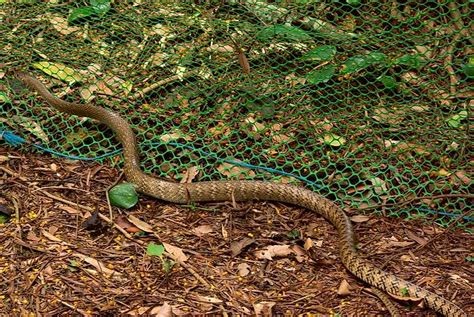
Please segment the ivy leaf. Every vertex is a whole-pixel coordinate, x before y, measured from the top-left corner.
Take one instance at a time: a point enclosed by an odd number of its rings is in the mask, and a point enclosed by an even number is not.
[[[336,47],[331,45],[324,45],[316,48],[304,54],[302,58],[305,60],[322,61],[320,62],[329,61],[336,55],[337,51]]]
[[[262,29],[257,35],[258,40],[267,41],[275,37],[285,40],[299,41],[303,41],[311,39],[311,36],[306,32],[299,28],[293,26],[279,25],[273,25],[275,26],[270,26]]]
[[[397,87],[398,87],[398,83],[396,79],[392,76],[381,76],[377,79],[386,87],[384,88],[393,89]]]
[[[359,55],[348,58],[344,64],[343,63],[343,68],[341,72],[343,75],[357,72],[377,63],[385,63],[388,57],[384,54],[379,52],[371,52],[365,55]]]
[[[138,195],[133,184],[129,183],[124,183],[114,186],[109,192],[109,198],[112,205],[123,208],[128,209],[134,206],[138,201]]]
[[[110,1],[108,0],[90,0],[90,4],[95,13],[101,16],[105,15],[110,9],[111,7]]]
[[[152,256],[157,256],[161,257],[163,254],[165,250],[164,246],[161,244],[159,244],[159,245],[152,242],[147,245],[147,255]]]
[[[72,23],[80,19],[92,16],[92,15],[96,14],[96,12],[93,7],[81,7],[73,10],[70,14],[68,18],[68,23]]]
[[[333,76],[335,72],[335,66],[333,65],[325,65],[325,66],[319,69],[317,69],[309,73],[305,76],[308,81],[313,84],[316,84],[328,82]]]
[[[399,65],[407,67],[407,68],[416,70],[421,68],[425,64],[423,60],[419,54],[407,54],[405,55],[400,57],[393,62],[394,65]]]

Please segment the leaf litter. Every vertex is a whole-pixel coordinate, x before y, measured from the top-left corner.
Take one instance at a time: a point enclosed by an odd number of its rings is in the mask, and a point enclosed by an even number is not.
[[[1,172],[0,184],[3,188],[2,196],[21,198],[18,219],[12,218],[0,227],[2,255],[0,262],[3,278],[11,282],[0,288],[5,297],[0,312],[27,311],[36,313],[73,314],[80,311],[90,314],[120,314],[132,316],[142,316],[152,313],[162,316],[196,314],[221,313],[223,309],[232,314],[281,315],[287,313],[336,312],[342,315],[387,314],[384,306],[375,298],[360,292],[367,286],[345,270],[339,260],[336,231],[322,218],[298,208],[262,202],[238,203],[236,209],[229,203],[202,205],[212,212],[162,202],[142,196],[139,203],[128,211],[113,207],[114,222],[129,232],[129,238],[99,217],[106,229],[95,237],[80,225],[93,211],[97,202],[101,213],[108,214],[104,191],[119,175],[118,171],[105,166],[99,169],[92,163],[83,163],[15,153],[0,149],[0,154],[10,158],[1,163]],[[461,229],[445,230],[421,220],[402,221],[398,219],[350,214],[359,240],[362,256],[401,277],[448,297],[453,287],[457,289],[456,302],[472,314],[468,304],[473,290],[473,278],[465,262],[471,255],[470,234]],[[146,245],[150,243],[161,245],[183,264],[168,262],[165,253],[160,258],[147,256]],[[415,316],[432,315],[429,311],[407,304],[397,304],[403,314]],[[48,189],[48,185],[66,180],[73,185]],[[39,188],[73,204],[51,198]],[[289,233],[295,230],[301,234],[290,239]],[[92,170],[96,170],[94,178],[86,180]],[[428,272],[419,276],[419,271]]]

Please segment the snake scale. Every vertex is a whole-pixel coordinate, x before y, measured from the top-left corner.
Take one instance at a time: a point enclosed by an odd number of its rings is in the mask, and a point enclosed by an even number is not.
[[[359,256],[354,245],[354,235],[350,221],[342,209],[331,201],[309,190],[293,185],[261,181],[209,181],[190,183],[173,183],[156,178],[146,174],[141,170],[135,135],[128,123],[116,113],[98,106],[66,102],[52,95],[38,79],[25,72],[15,71],[15,76],[29,88],[35,91],[53,107],[60,111],[80,116],[93,118],[105,124],[112,129],[123,146],[124,164],[124,172],[129,182],[133,183],[137,191],[162,200],[175,203],[230,201],[242,201],[259,200],[276,201],[299,206],[314,211],[330,222],[338,231],[340,243],[340,255],[342,262],[351,273],[370,285],[396,297],[407,297],[419,299],[428,307],[446,316],[468,316],[463,310],[453,303],[412,283],[408,282],[382,270]]]

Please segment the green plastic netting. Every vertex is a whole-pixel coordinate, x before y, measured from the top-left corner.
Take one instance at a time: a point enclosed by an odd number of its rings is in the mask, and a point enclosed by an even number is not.
[[[348,208],[359,208],[403,217],[432,217],[444,225],[454,222],[472,224],[473,216],[468,195],[472,186],[472,162],[469,123],[474,65],[472,42],[472,2],[468,1],[214,1],[8,1],[0,1],[1,130],[12,132],[31,142],[67,155],[100,157],[120,148],[109,129],[91,120],[58,113],[34,94],[20,89],[6,73],[9,69],[26,69],[42,79],[57,96],[69,101],[92,102],[118,111],[132,123],[141,145],[144,168],[149,172],[174,180],[262,179],[303,184]],[[105,163],[122,164],[118,155],[101,159]]]

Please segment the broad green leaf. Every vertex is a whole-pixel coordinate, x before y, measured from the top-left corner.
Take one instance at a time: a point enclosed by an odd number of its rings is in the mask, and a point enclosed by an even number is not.
[[[468,256],[464,259],[468,262],[474,262],[474,257],[470,256]]]
[[[134,206],[138,201],[138,195],[133,184],[129,183],[124,183],[114,186],[109,192],[109,198],[112,205],[119,207],[128,209]]]
[[[147,255],[152,256],[162,256],[165,250],[164,246],[161,244],[159,244],[159,245],[152,242],[147,245]]]
[[[379,81],[383,83],[383,84],[386,88],[391,89],[398,87],[398,83],[397,81],[394,77],[390,76],[380,76],[378,79]]]
[[[359,0],[346,0],[346,4],[347,3],[350,5],[358,5],[362,2]]]
[[[311,39],[311,37],[308,33],[301,29],[296,27],[283,25],[273,25],[275,26],[270,26],[262,29],[257,35],[258,40],[267,41],[275,37],[286,40],[299,41],[303,41]]]
[[[410,69],[420,69],[425,63],[423,59],[421,58],[420,54],[407,54],[397,59],[392,63],[395,65],[399,65],[408,67]]]
[[[97,13],[96,12],[93,7],[81,7],[73,10],[70,14],[68,18],[68,22],[71,23],[79,19],[88,17],[93,15]]]
[[[96,13],[101,16],[105,15],[110,9],[111,8],[110,1],[111,0],[90,0],[90,4],[93,9],[95,12]]]
[[[323,45],[304,54],[302,58],[305,60],[323,61],[330,61],[335,55],[337,51],[336,47],[331,45]]]
[[[333,65],[325,65],[325,66],[315,70],[309,73],[305,76],[308,81],[312,84],[316,84],[329,81],[333,76],[335,72],[335,66]]]
[[[359,55],[348,58],[343,65],[342,74],[349,74],[357,72],[377,63],[383,63],[387,60],[387,56],[385,54],[378,52],[372,52],[365,55]]]
[[[328,133],[324,135],[323,140],[324,144],[332,146],[337,147],[344,145],[346,143],[346,139],[345,138],[331,133]]]
[[[53,77],[61,80],[71,84],[82,81],[82,77],[79,72],[75,70],[60,63],[56,63],[48,62],[45,61],[32,64],[34,67],[41,70],[47,74]]]
[[[447,123],[450,127],[457,128],[461,126],[461,122],[462,120],[467,118],[467,111],[465,110],[461,111],[459,113],[452,116],[448,119],[447,118]]]
[[[470,57],[469,58],[468,63],[462,66],[463,71],[466,75],[467,76],[471,78],[474,77],[474,57],[472,56]]]

